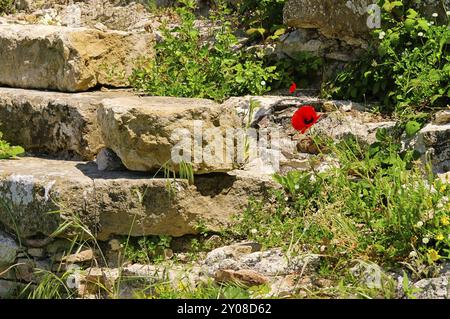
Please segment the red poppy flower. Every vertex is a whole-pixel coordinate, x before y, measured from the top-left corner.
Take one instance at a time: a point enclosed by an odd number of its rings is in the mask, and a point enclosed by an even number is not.
[[[305,105],[307,106],[303,106],[296,111],[293,116],[291,121],[294,128],[298,131],[303,134],[312,126],[317,122],[320,117],[316,112],[313,106]]]
[[[290,94],[296,93],[295,92],[297,88],[297,86],[295,82],[290,86],[289,93],[290,91]]]

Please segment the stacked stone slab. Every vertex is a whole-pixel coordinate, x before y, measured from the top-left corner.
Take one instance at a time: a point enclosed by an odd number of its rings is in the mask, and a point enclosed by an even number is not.
[[[250,196],[264,196],[269,181],[228,172],[236,168],[234,163],[219,162],[212,165],[201,163],[192,166],[194,173],[206,175],[196,176],[193,186],[184,180],[169,180],[161,173],[166,166],[177,172],[179,166],[171,165],[171,150],[177,142],[174,133],[181,129],[193,133],[193,121],[202,121],[203,129],[216,128],[224,137],[226,129],[241,127],[241,121],[233,106],[221,105],[208,100],[155,97],[137,97],[130,90],[117,88],[126,87],[135,60],[141,55],[152,56],[153,38],[151,33],[135,33],[43,25],[0,24],[0,87],[0,129],[4,139],[12,144],[23,146],[28,152],[26,157],[15,160],[0,161],[0,223],[21,239],[50,236],[65,222],[77,220],[88,226],[97,239],[105,240],[114,235],[165,235],[178,236],[197,233],[196,225],[203,224],[213,231],[230,223],[232,216],[243,211]],[[92,161],[106,147],[116,152],[128,170],[101,172]],[[95,90],[101,86],[115,89]],[[209,146],[206,138],[201,146]],[[68,230],[60,236],[71,235]]]
[[[85,91],[100,86],[122,87],[127,85],[127,78],[131,73],[133,62],[142,55],[151,55],[153,48],[153,36],[149,33],[131,33],[116,31],[101,31],[94,29],[61,27],[57,26],[8,24],[0,26],[0,85],[21,88],[56,90],[66,92],[76,92]]]
[[[0,167],[0,197],[5,205],[0,207],[0,221],[17,232],[23,239],[41,235],[50,236],[63,222],[79,220],[85,225],[89,227],[98,239],[105,240],[114,235],[134,236],[159,235],[179,236],[198,233],[196,227],[201,223],[212,230],[217,230],[229,224],[232,216],[244,210],[250,196],[262,196],[271,183],[260,179],[226,174],[196,176],[194,186],[183,180],[168,180],[164,178],[155,178],[150,174],[126,171],[110,172],[99,172],[95,163],[44,159],[28,157],[20,160],[2,161]],[[70,235],[70,231],[60,235]]]

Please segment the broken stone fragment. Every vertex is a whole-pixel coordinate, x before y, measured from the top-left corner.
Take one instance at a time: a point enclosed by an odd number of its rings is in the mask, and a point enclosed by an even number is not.
[[[96,160],[97,166],[99,171],[113,171],[124,170],[125,168],[121,160],[112,150],[107,148],[103,148],[99,153],[96,158]]]
[[[226,283],[228,282],[241,284],[249,287],[262,285],[267,283],[268,279],[264,276],[257,272],[253,270],[243,269],[236,271],[228,269],[221,269],[216,272],[215,276],[215,280],[220,283]]]
[[[0,267],[2,267],[9,266],[13,264],[20,249],[19,245],[16,242],[13,238],[4,232],[0,230]]]
[[[437,125],[441,125],[450,124],[450,110],[443,110],[445,111],[440,111],[435,114],[433,118],[433,124]]]
[[[94,259],[94,253],[92,249],[87,249],[77,253],[66,256],[64,256],[61,260],[61,261],[69,264],[76,263],[80,263],[92,260]]]
[[[415,148],[419,152],[423,155],[423,160],[426,161],[430,158],[434,173],[444,173],[450,170],[450,123],[448,124],[435,125],[430,123],[426,125],[423,129],[419,131],[416,137],[410,142]]]

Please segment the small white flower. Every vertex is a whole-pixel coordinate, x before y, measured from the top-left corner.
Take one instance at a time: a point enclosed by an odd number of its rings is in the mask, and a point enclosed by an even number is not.
[[[258,232],[257,229],[254,228],[250,230],[250,233],[254,235]]]
[[[433,13],[432,16],[433,17],[435,18],[438,17],[438,13]]]
[[[410,258],[414,258],[417,257],[417,252],[415,251],[411,251],[409,255]]]
[[[450,16],[450,11],[447,11],[446,14],[448,16]]]
[[[264,86],[266,85],[266,82],[265,81],[261,81],[261,85]]]
[[[296,189],[294,190],[299,190],[300,187],[297,183],[294,188]]]
[[[430,26],[435,24],[434,20],[433,22],[432,20],[429,24]]]
[[[289,199],[286,195],[285,200],[286,201],[290,200]]]
[[[381,31],[379,34],[379,38],[380,40],[384,39],[384,38],[386,34],[384,31]]]
[[[426,237],[422,239],[422,241],[424,244],[428,244],[429,242],[429,238]]]
[[[422,227],[424,223],[422,221],[418,221],[420,222],[417,222],[416,227],[418,227],[418,228]]]
[[[418,35],[419,37],[423,37],[424,35],[424,33],[423,32],[419,32]]]

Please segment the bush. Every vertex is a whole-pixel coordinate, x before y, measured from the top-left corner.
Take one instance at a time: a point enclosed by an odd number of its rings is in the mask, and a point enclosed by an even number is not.
[[[281,30],[283,23],[283,10],[286,0],[244,0],[238,2],[238,9],[237,11],[242,18],[241,20],[243,25],[251,30],[255,30],[264,37],[264,35],[275,33],[277,30]]]
[[[260,52],[251,52],[239,49],[239,43],[232,31],[232,23],[229,19],[229,11],[224,5],[220,5],[218,11],[210,14],[214,24],[218,24],[218,28],[210,28],[209,41],[201,34],[199,29],[195,26],[195,2],[191,0],[182,0],[183,6],[176,9],[182,21],[178,27],[171,29],[166,25],[162,26],[162,31],[164,40],[155,46],[156,55],[139,62],[130,79],[132,86],[138,90],[151,95],[208,98],[221,101],[230,96],[236,96],[248,94],[259,95],[269,91],[271,82],[278,78],[275,66],[264,66],[264,55]]]
[[[379,2],[383,5],[382,28],[374,32],[375,40],[366,56],[358,62],[346,68],[339,74],[334,82],[327,85],[326,90],[333,98],[349,98],[360,101],[377,100],[382,101],[382,111],[396,111],[400,114],[423,110],[428,108],[445,106],[450,103],[450,28],[445,25],[438,25],[436,17],[432,18],[436,21],[428,21],[417,12],[401,1],[385,1]]]
[[[14,1],[15,0],[0,0],[0,14],[5,13],[11,13],[13,9]]]

